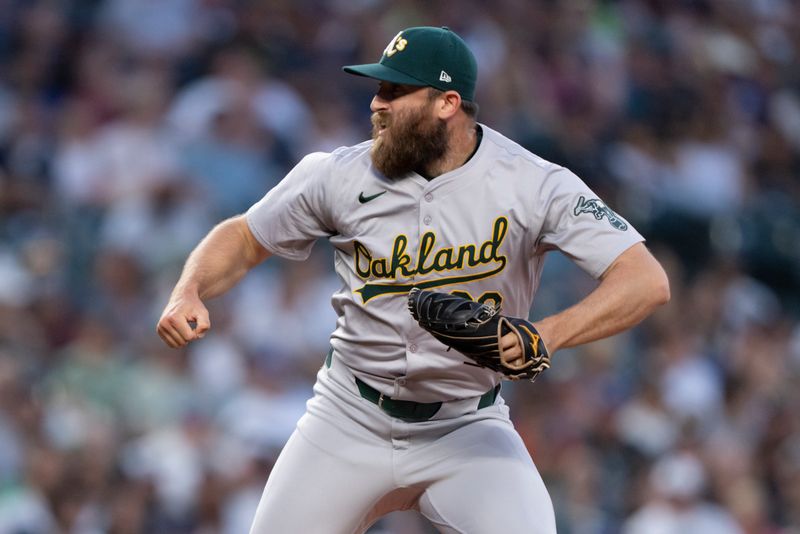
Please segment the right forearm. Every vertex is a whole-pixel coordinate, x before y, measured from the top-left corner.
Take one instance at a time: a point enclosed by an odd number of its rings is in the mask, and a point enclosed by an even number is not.
[[[215,227],[198,245],[187,260],[180,278],[172,294],[194,293],[204,300],[221,295],[235,285],[248,271],[268,257],[268,253],[253,237],[243,216],[239,216],[224,221]]]

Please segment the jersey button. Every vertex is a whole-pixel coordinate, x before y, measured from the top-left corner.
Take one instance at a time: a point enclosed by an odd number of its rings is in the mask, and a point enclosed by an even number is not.
[[[427,202],[432,202],[433,198],[433,195],[429,193],[424,196],[424,197]]]
[[[408,348],[410,352],[415,353],[417,352],[417,346],[414,344],[410,344]]]
[[[432,219],[432,217],[430,216],[425,216],[423,220],[424,224],[428,225],[431,223]]]
[[[406,383],[406,379],[404,378],[398,378],[397,380],[397,384],[400,386],[405,386]]]

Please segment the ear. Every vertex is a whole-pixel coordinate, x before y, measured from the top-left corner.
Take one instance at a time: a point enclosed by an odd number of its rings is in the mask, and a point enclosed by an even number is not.
[[[448,119],[456,114],[461,109],[461,98],[458,92],[450,90],[442,93],[437,99],[435,105],[436,115],[441,119]]]

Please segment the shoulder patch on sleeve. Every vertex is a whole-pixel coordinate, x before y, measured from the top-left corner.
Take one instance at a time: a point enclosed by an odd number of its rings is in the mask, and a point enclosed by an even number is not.
[[[627,223],[604,203],[600,198],[587,199],[581,195],[574,208],[573,212],[575,216],[587,213],[593,215],[596,220],[607,219],[611,226],[620,231],[626,231],[628,227]]]

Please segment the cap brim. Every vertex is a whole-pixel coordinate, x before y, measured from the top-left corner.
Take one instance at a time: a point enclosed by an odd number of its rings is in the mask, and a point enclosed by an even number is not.
[[[366,77],[382,81],[398,84],[425,86],[429,84],[379,63],[355,65],[341,67],[344,71],[350,74]]]

